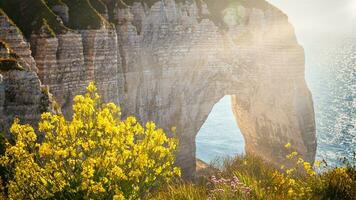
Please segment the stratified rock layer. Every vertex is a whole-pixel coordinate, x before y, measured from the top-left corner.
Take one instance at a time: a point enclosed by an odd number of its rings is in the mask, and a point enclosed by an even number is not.
[[[246,142],[246,152],[259,155],[276,164],[286,163],[284,145],[288,142],[309,161],[314,161],[316,146],[314,116],[312,99],[304,79],[304,50],[297,44],[293,28],[284,14],[262,0],[255,6],[243,6],[237,3],[226,3],[219,20],[213,19],[212,8],[203,3],[197,4],[192,0],[183,1],[164,0],[148,5],[134,1],[130,7],[118,6],[107,6],[110,19],[116,26],[116,30],[109,28],[102,28],[98,30],[83,30],[71,31],[51,37],[42,34],[32,35],[31,45],[41,81],[50,88],[66,116],[70,116],[71,112],[72,98],[75,94],[82,93],[89,81],[95,81],[105,101],[119,102],[124,116],[135,115],[143,122],[152,120],[169,132],[170,127],[176,127],[180,143],[177,155],[177,164],[182,167],[184,178],[194,178],[196,169],[195,148],[195,137],[216,102],[226,95],[232,95],[234,113]]]
[[[15,118],[19,118],[22,123],[28,123],[34,125],[36,125],[40,118],[41,113],[46,112],[51,110],[50,101],[49,102],[50,97],[46,96],[47,94],[42,90],[40,82],[35,72],[28,71],[22,70],[10,70],[6,72],[0,72],[3,77],[2,83],[0,83],[0,115],[1,113],[0,120],[2,123],[0,127],[0,131],[4,131],[7,132],[14,119]]]
[[[148,8],[134,2],[130,9],[118,9],[116,17],[120,52],[122,63],[119,73],[120,91],[120,104],[126,115],[138,115],[142,121],[153,120],[167,129],[176,125],[179,134],[180,144],[177,163],[181,166],[186,177],[191,178],[195,171],[195,137],[216,102],[225,95],[233,95],[233,110],[246,142],[246,152],[257,154],[276,164],[286,163],[284,145],[288,142],[309,161],[313,161],[316,147],[314,117],[311,95],[304,80],[304,50],[297,43],[292,26],[288,22],[287,17],[274,7],[268,5],[265,9],[247,8],[233,4],[225,10],[224,22],[226,26],[224,29],[218,28],[210,19],[202,19],[200,14],[209,12],[204,5],[200,11],[194,2],[182,4],[171,0],[156,2],[152,7]],[[238,17],[230,16],[231,13],[239,13]]]
[[[20,57],[19,60],[20,64],[26,69],[34,71],[37,71],[36,65],[35,61],[31,55],[31,52],[29,44],[25,41],[22,35],[19,30],[8,18],[5,13],[1,10],[0,11],[0,40],[4,41],[12,50],[15,53]]]
[[[78,33],[70,32],[63,34],[59,34],[53,38],[45,36],[33,35],[31,41],[34,51],[33,53],[39,70],[39,76],[43,84],[48,85],[52,94],[55,96],[58,103],[61,107],[64,114],[68,117],[71,115],[72,100],[75,95],[83,93],[91,80],[95,82],[104,101],[112,101],[117,103],[118,95],[118,82],[117,78],[118,58],[117,60],[118,53],[117,36],[114,29],[100,29],[98,30],[83,30]]]
[[[0,132],[8,133],[10,126],[15,118],[19,118],[22,123],[28,123],[35,126],[40,118],[41,113],[49,111],[54,112],[54,106],[52,96],[46,91],[46,87],[42,86],[40,81],[36,73],[37,69],[29,48],[29,44],[25,42],[22,35],[16,27],[11,22],[5,14],[0,11],[0,47],[1,45],[0,52]]]

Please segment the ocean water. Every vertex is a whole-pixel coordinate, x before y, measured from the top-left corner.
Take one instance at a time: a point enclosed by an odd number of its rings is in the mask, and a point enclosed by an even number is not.
[[[353,155],[356,150],[356,38],[343,38],[332,41],[316,41],[305,46],[306,52],[306,79],[313,95],[314,106],[316,115],[317,135],[318,146],[317,151],[317,159],[320,160],[324,159],[334,165],[340,163],[340,158],[346,157],[352,159]]]
[[[330,165],[337,165],[342,157],[352,158],[356,148],[356,61],[356,38],[344,38],[332,42],[328,41],[309,42],[304,46],[306,53],[306,79],[313,96],[314,105],[316,117],[317,136],[318,146],[316,159],[320,160],[325,159]],[[206,162],[210,162],[218,157],[235,156],[233,155],[244,153],[244,140],[237,125],[231,109],[230,96],[225,96],[215,105],[208,118],[199,132],[196,139],[197,149],[196,156]]]
[[[230,96],[225,96],[217,103],[216,103],[204,124],[201,128],[196,138],[196,144],[197,148],[196,152],[196,156],[200,159],[206,162],[210,162],[217,158],[230,156],[231,157],[235,156],[235,155],[244,153],[244,140],[238,127],[231,109],[231,101]]]

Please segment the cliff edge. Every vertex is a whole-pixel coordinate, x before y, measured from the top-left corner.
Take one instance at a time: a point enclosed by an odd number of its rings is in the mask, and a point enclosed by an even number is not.
[[[177,154],[177,165],[182,166],[184,178],[193,178],[196,170],[195,145],[195,137],[216,102],[226,95],[231,95],[233,103],[232,109],[246,142],[246,152],[256,154],[275,164],[286,163],[284,145],[289,142],[308,161],[313,162],[316,150],[315,124],[312,98],[305,81],[304,66],[304,50],[297,42],[293,28],[285,14],[263,0],[246,1],[242,0],[230,1],[194,0],[22,0],[4,0],[0,6],[26,37],[25,43],[13,39],[1,23],[0,39],[7,42],[19,56],[19,62],[26,63],[26,71],[38,77],[37,81],[48,86],[66,116],[70,116],[73,95],[83,92],[89,81],[95,81],[105,101],[120,103],[124,116],[135,115],[143,122],[152,120],[165,129],[175,126],[180,142],[179,150]],[[0,104],[8,98],[1,95]],[[37,9],[39,12],[24,12]]]

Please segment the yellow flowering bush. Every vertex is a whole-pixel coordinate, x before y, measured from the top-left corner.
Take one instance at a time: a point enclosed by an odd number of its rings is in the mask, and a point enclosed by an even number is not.
[[[15,120],[10,130],[16,143],[6,142],[6,152],[0,159],[0,164],[8,170],[10,178],[7,185],[9,199],[139,199],[145,196],[152,188],[171,181],[176,176],[180,176],[180,170],[173,166],[175,159],[173,154],[177,145],[177,140],[166,136],[162,129],[157,129],[153,122],[148,122],[144,127],[132,116],[122,121],[119,107],[112,103],[102,104],[94,84],[90,83],[84,96],[79,95],[74,98],[72,121],[68,121],[61,115],[46,113],[42,114],[38,127],[39,133],[35,132],[34,128],[29,125],[21,125],[19,120]],[[37,135],[44,135],[43,141],[39,141]]]

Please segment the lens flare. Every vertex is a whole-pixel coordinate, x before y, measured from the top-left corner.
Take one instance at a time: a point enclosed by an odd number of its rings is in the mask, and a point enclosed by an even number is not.
[[[349,12],[351,12],[351,14],[355,19],[356,17],[356,0],[351,0],[348,7],[349,8]]]

